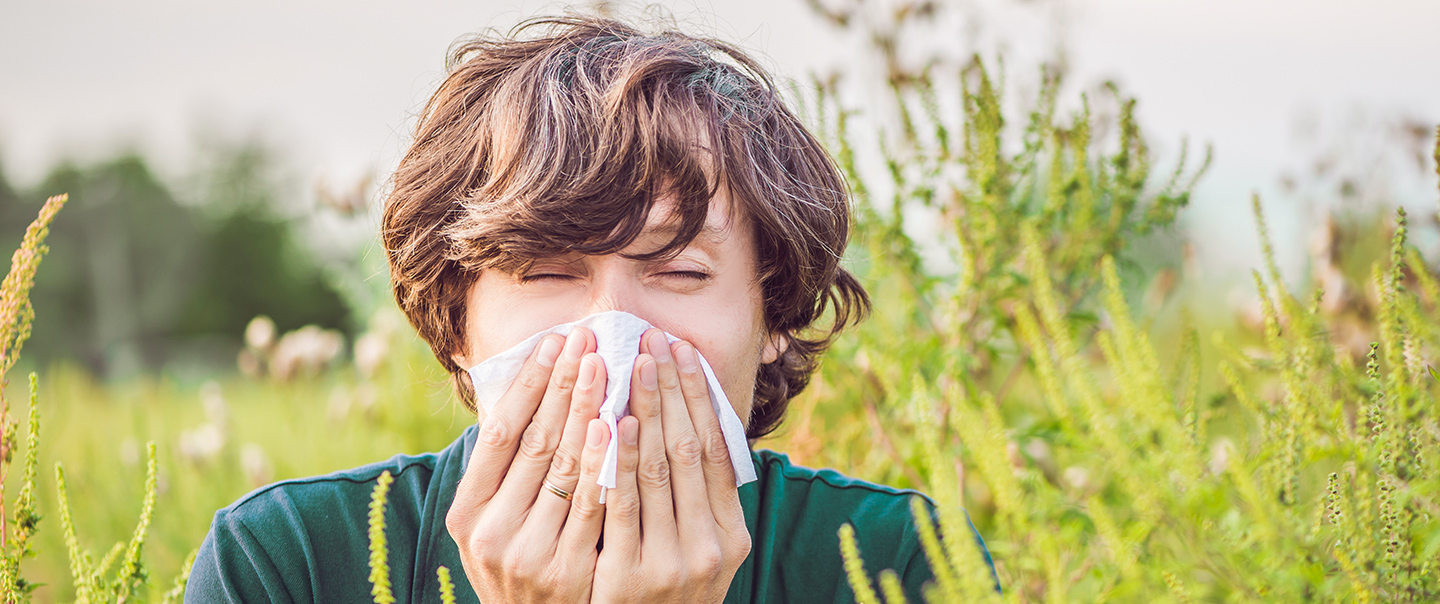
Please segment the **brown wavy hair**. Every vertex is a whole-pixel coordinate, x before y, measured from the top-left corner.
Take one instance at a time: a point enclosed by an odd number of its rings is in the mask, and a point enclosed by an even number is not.
[[[617,21],[592,17],[560,17],[527,21],[506,35],[484,35],[458,43],[450,52],[447,77],[425,106],[409,150],[397,168],[384,207],[382,230],[396,301],[454,379],[456,393],[473,412],[475,403],[467,374],[450,356],[464,347],[467,291],[483,268],[515,270],[531,260],[564,253],[617,254],[639,235],[658,196],[673,197],[679,225],[676,236],[660,249],[633,257],[647,259],[677,254],[701,231],[712,195],[723,185],[753,226],[766,329],[788,339],[783,355],[759,368],[747,436],[758,439],[778,428],[790,400],[806,387],[821,355],[841,329],[867,314],[870,302],[860,283],[839,265],[851,224],[848,191],[842,174],[817,140],[783,104],[769,75],[751,58],[730,44],[669,31],[648,35]]]

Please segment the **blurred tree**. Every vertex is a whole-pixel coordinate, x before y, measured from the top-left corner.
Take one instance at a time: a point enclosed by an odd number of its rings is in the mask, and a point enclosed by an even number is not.
[[[196,277],[197,284],[176,324],[177,333],[198,347],[214,334],[225,334],[223,353],[227,362],[234,362],[234,343],[250,320],[261,313],[270,317],[282,332],[313,324],[352,333],[355,322],[351,320],[352,309],[320,260],[305,228],[318,210],[291,192],[279,151],[259,137],[236,139],[211,134],[202,136],[196,174],[190,184],[197,214],[204,217],[206,269]],[[353,255],[351,251],[339,250],[341,256]]]
[[[66,162],[51,172],[21,206],[6,219],[6,236],[15,237],[21,232],[24,218],[51,192],[69,192],[75,203],[54,223],[49,241],[52,252],[47,270],[38,277],[33,296],[36,308],[48,311],[36,314],[35,340],[28,350],[36,360],[69,357],[78,359],[103,375],[125,375],[163,362],[166,331],[198,266],[195,251],[201,240],[192,216],[181,207],[138,155],[128,153],[108,162],[85,169]]]
[[[196,277],[196,285],[176,324],[176,335],[195,337],[217,334],[239,337],[250,319],[261,314],[269,315],[283,331],[310,324],[347,330],[351,327],[348,310],[339,293],[327,283],[320,270],[293,238],[287,224],[271,216],[260,207],[247,205],[208,226],[203,254],[205,270]]]
[[[0,180],[0,243],[14,247],[41,199],[56,192],[70,192],[72,202],[52,228],[46,270],[39,274],[33,296],[37,312],[33,340],[25,350],[31,362],[45,363],[64,358],[78,360],[98,374],[113,377],[175,365],[229,366],[233,362],[245,323],[258,314],[269,314],[283,330],[311,324],[344,329],[350,325],[348,308],[302,248],[295,244],[288,224],[273,211],[276,188],[258,171],[244,169],[260,160],[255,155],[235,154],[206,168],[217,172],[210,183],[224,183],[231,195],[205,195],[204,203],[182,203],[137,154],[128,153],[86,168],[66,162],[52,171],[32,193],[16,194]]]
[[[16,195],[11,185],[6,177],[3,167],[3,158],[0,158],[0,208],[8,208],[14,204],[16,200]]]

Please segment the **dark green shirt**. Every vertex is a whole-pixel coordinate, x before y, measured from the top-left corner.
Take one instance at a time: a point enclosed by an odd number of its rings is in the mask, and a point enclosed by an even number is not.
[[[474,426],[439,454],[395,457],[387,461],[323,476],[286,481],[258,489],[216,513],[211,529],[198,552],[186,593],[185,602],[359,603],[371,601],[368,562],[367,512],[371,492],[380,474],[388,469],[395,479],[390,491],[386,519],[391,585],[398,602],[440,603],[436,567],[449,567],[460,603],[477,601],[463,570],[456,545],[445,528],[445,518],[476,438]],[[922,602],[920,588],[933,577],[916,535],[909,501],[919,493],[859,481],[830,470],[814,470],[792,465],[785,455],[764,450],[752,453],[759,479],[740,488],[740,498],[752,539],[752,552],[736,573],[725,601],[729,603],[754,602],[821,603],[854,601],[843,571],[837,532],[843,523],[853,523],[867,569],[873,574],[888,567],[898,572],[912,602]]]

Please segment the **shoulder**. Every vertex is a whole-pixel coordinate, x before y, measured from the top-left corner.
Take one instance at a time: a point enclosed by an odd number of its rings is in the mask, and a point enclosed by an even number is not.
[[[368,510],[369,496],[381,475],[388,471],[394,480],[392,484],[389,511],[406,512],[406,501],[415,499],[417,489],[422,492],[427,487],[435,468],[436,454],[425,454],[417,456],[398,455],[385,461],[323,475],[281,481],[253,490],[216,514],[229,522],[244,523],[255,522],[272,526],[278,521],[284,522],[293,517],[318,529],[331,522],[345,524],[354,516],[345,512],[355,510]]]
[[[761,449],[754,454],[760,476],[773,502],[774,512],[811,515],[818,514],[829,521],[853,524],[860,533],[878,530],[898,530],[913,526],[912,505],[917,502],[928,510],[935,506],[928,496],[916,490],[891,487],[847,476],[833,469],[814,469],[793,464],[786,454]]]
[[[414,547],[390,548],[391,569],[405,569],[428,560],[437,548],[435,542],[437,520],[443,526],[445,488],[459,470],[451,467],[464,438],[440,453],[395,456],[388,460],[325,475],[282,481],[255,490],[217,512],[197,557],[187,592],[187,601],[343,602],[351,597],[369,599],[368,560],[368,513],[372,492],[380,476],[388,471],[393,478],[385,513],[385,533],[390,543],[413,543]],[[410,573],[392,573],[398,591]]]
[[[916,513],[938,522],[936,503],[920,491],[885,486],[847,476],[831,469],[812,469],[793,464],[786,455],[766,450],[752,452],[760,480],[741,489],[741,497],[752,532],[754,564],[746,578],[757,601],[819,602],[854,601],[844,573],[838,533],[842,525],[852,525],[865,570],[872,579],[883,570],[895,570],[909,601],[922,602],[923,585],[935,578],[917,531]],[[963,510],[956,510],[965,521],[958,539],[973,538],[994,577],[994,567],[985,544]]]
[[[919,491],[890,487],[850,477],[829,469],[813,469],[793,464],[786,455],[761,449],[753,453],[759,480],[742,488],[742,500],[752,532],[753,578],[754,591],[765,599],[802,602],[843,600],[853,597],[844,576],[838,531],[847,524],[853,527],[865,566],[871,574],[891,568],[901,575],[915,598],[919,598],[918,587],[931,577],[915,528],[913,511],[917,505],[927,515],[935,509],[932,501]]]

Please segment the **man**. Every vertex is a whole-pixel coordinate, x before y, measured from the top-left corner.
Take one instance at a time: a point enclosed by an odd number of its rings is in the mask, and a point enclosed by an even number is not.
[[[508,38],[477,38],[452,52],[449,76],[427,104],[386,203],[382,230],[397,302],[455,380],[456,393],[479,416],[477,425],[444,451],[261,488],[218,513],[194,567],[186,601],[354,602],[367,600],[366,506],[373,481],[386,469],[395,477],[386,514],[392,587],[401,601],[439,602],[436,567],[463,568],[461,602],[833,602],[853,599],[841,565],[837,529],[852,523],[869,567],[895,569],[914,602],[931,573],[912,524],[911,493],[791,465],[783,454],[750,452],[759,480],[739,487],[700,360],[703,356],[752,440],[773,432],[835,335],[868,309],[866,292],[839,264],[848,236],[849,212],[845,181],[821,146],[782,104],[770,80],[754,61],[729,45],[670,32],[649,36],[612,20],[569,18],[530,22]],[[582,328],[540,339],[509,389],[485,411],[466,370],[552,327],[609,311],[627,312],[656,326],[642,336],[630,375],[607,375],[595,332]],[[628,380],[630,414],[611,428],[597,418],[608,381]],[[602,505],[597,477],[612,439],[618,439],[615,485]]]

